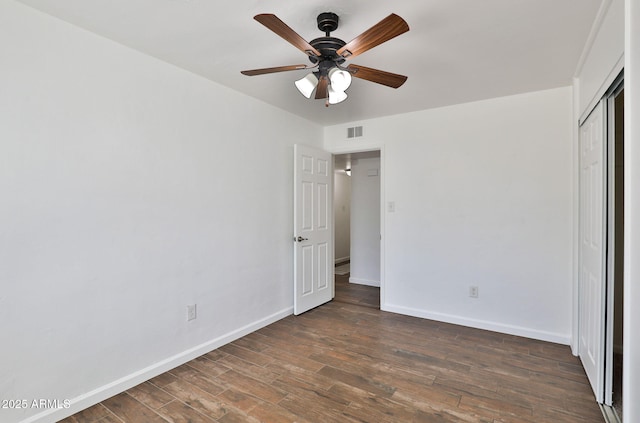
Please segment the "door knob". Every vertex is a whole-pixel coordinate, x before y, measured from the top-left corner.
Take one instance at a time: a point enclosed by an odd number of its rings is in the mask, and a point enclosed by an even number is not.
[[[309,239],[308,238],[304,238],[300,236],[296,237],[298,238],[294,238],[294,241],[299,242],[305,241]]]

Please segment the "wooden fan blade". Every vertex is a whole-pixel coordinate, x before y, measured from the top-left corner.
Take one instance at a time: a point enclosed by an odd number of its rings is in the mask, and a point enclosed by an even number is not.
[[[321,53],[311,45],[281,20],[273,14],[258,14],[253,18],[306,54],[310,56],[321,56]]]
[[[405,32],[409,31],[409,27],[406,21],[396,14],[392,14],[387,17],[366,31],[349,42],[337,51],[337,55],[347,58],[352,58]]]
[[[316,94],[315,99],[326,99],[328,95],[328,78],[325,76],[321,76],[318,82],[318,84],[316,88]]]
[[[299,65],[293,65],[276,67],[248,70],[241,71],[242,74],[249,76],[253,76],[272,73],[304,69],[310,68],[303,64]]]
[[[353,77],[359,78],[394,88],[400,88],[408,78],[406,76],[375,69],[353,64],[350,64],[347,68]]]

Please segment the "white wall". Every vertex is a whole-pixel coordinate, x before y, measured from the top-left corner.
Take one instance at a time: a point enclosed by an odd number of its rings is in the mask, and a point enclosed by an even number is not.
[[[584,118],[602,97],[624,66],[624,39],[625,35],[624,14],[624,0],[603,0],[602,5],[595,23],[594,29],[583,53],[583,58],[576,72],[579,83],[577,92],[578,100],[577,110],[579,118]]]
[[[564,343],[569,343],[571,325],[572,261],[572,88],[566,87],[325,128],[325,148],[333,152],[384,147],[385,168],[383,182],[384,202],[395,201],[395,213],[386,213],[383,221],[384,263],[382,309]],[[344,139],[345,127],[364,124],[366,136],[356,141]],[[479,299],[468,298],[469,285],[479,285]]]
[[[640,121],[638,117],[640,113],[640,4],[635,0],[626,0],[625,67],[625,214],[625,305],[624,328],[623,422],[640,422],[640,360],[640,332],[637,327],[640,320]]]
[[[351,228],[350,224],[351,218],[351,179],[344,171],[344,169],[334,171],[334,253],[336,264],[350,259],[350,236]]]
[[[373,286],[380,286],[380,158],[362,158],[353,161],[351,166],[352,170],[351,227],[351,251],[350,282]]]
[[[140,54],[9,0],[0,2],[0,323],[3,342],[0,351],[0,399],[73,399],[73,408],[48,414],[51,409],[0,410],[1,422],[16,422],[40,414],[40,422],[56,420],[256,328],[292,313],[292,143],[322,144],[322,129],[318,126],[152,58]],[[186,323],[186,304],[197,303],[198,319]]]

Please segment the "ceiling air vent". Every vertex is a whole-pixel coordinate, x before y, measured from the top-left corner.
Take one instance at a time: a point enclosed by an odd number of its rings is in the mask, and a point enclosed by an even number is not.
[[[355,127],[351,127],[347,128],[347,138],[363,137],[363,127],[361,126],[357,126]]]

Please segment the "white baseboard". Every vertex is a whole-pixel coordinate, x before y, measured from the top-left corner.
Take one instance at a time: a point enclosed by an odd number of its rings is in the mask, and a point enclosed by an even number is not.
[[[485,321],[458,316],[424,310],[410,308],[389,304],[381,304],[381,310],[416,317],[480,329],[529,338],[544,341],[566,345],[570,345],[570,334],[560,334],[522,327],[493,322]]]
[[[337,258],[334,260],[334,264],[336,265],[348,262],[350,261],[350,256],[345,256],[347,257]]]
[[[183,364],[191,360],[209,352],[290,315],[294,312],[292,306],[221,336],[187,350],[105,385],[70,400],[70,407],[65,409],[56,409],[48,410],[25,419],[21,423],[54,423],[96,404]]]
[[[380,287],[380,281],[369,280],[365,279],[350,277],[349,280],[350,284],[351,283],[370,286],[375,287]]]

